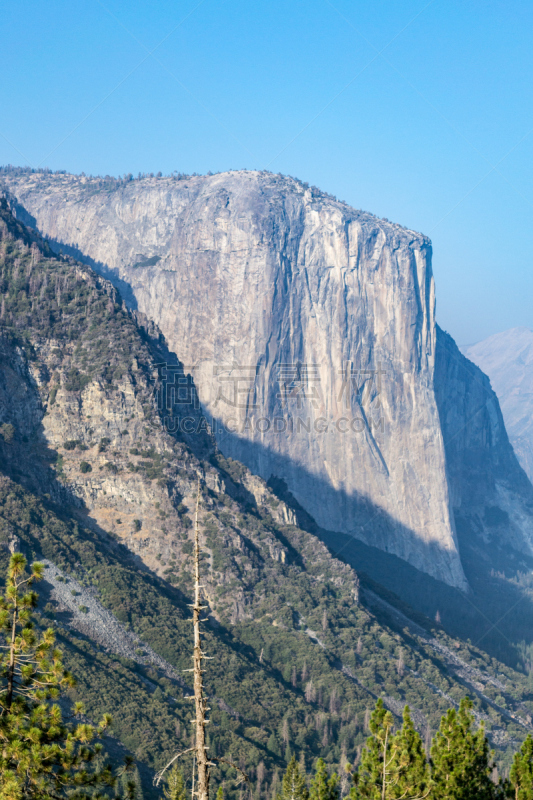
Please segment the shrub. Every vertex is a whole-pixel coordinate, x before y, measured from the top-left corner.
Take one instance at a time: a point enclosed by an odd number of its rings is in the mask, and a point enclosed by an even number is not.
[[[5,423],[0,426],[0,433],[6,443],[10,443],[13,439],[15,434],[15,427],[9,423]]]
[[[92,381],[90,376],[80,372],[77,368],[71,368],[67,374],[65,385],[65,389],[68,391],[81,391]]]
[[[92,467],[89,463],[85,461],[81,461],[80,466],[80,470],[83,474],[88,473],[92,471]]]

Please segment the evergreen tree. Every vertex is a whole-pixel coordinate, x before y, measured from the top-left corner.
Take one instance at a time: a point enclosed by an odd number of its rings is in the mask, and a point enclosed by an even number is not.
[[[73,677],[63,668],[60,651],[56,648],[53,629],[38,634],[30,618],[39,598],[30,587],[43,576],[44,568],[42,564],[33,564],[30,575],[26,571],[26,559],[18,552],[10,558],[5,595],[0,600],[0,630],[5,642],[0,662],[0,800],[47,800],[67,797],[78,800],[98,797],[98,787],[112,787],[114,781],[109,765],[102,764],[100,743],[92,744],[95,737],[106,729],[110,722],[109,715],[105,716],[97,729],[81,720],[77,724],[65,725],[59,706],[53,702],[59,698],[60,690],[74,685]],[[79,718],[83,712],[82,703],[74,705],[74,716]]]
[[[528,735],[519,751],[515,755],[510,774],[510,781],[514,791],[515,800],[533,800],[533,738]]]
[[[353,776],[354,784],[350,792],[350,799],[355,800],[362,798],[369,800],[381,800],[390,796],[387,792],[387,788],[390,784],[391,778],[389,771],[392,762],[391,749],[391,743],[393,736],[393,726],[394,722],[392,714],[385,709],[382,699],[377,700],[375,708],[370,717],[369,724],[371,735],[367,741],[362,753],[360,767]]]
[[[294,755],[290,760],[282,782],[282,787],[281,800],[309,800],[309,795],[306,784],[305,776],[303,776],[296,761]]]
[[[474,716],[472,712],[473,705],[471,699],[463,698],[458,711],[451,709],[442,717],[439,730],[435,737],[431,748],[432,774],[434,785],[432,796],[436,800],[492,800],[499,795],[499,791],[491,781],[490,775],[493,768],[492,757],[482,725],[474,731]]]
[[[427,762],[420,736],[415,729],[407,705],[404,710],[402,728],[395,734],[393,733],[394,719],[391,713],[385,709],[383,701],[379,699],[369,721],[371,736],[367,741],[362,754],[361,765],[354,777],[355,784],[350,793],[352,800],[363,798],[370,800],[422,800],[429,796],[431,784],[429,766]]]
[[[123,797],[127,797],[131,800],[139,800],[136,780],[134,775],[130,774],[130,770],[123,770],[115,784],[115,797],[119,800]]]
[[[315,770],[315,774],[311,784],[309,795],[309,800],[339,800],[339,780],[336,772],[329,778],[326,765],[323,759],[318,759]]]
[[[142,787],[142,783],[139,771],[137,766],[134,766],[132,770],[131,781],[133,785],[132,797],[136,800],[144,800],[144,795]]]
[[[274,754],[279,757],[281,756],[281,750],[277,738],[274,733],[271,733],[267,743],[267,749]]]
[[[163,789],[163,793],[166,800],[187,800],[187,792],[183,775],[183,774],[176,763],[166,775],[166,785]],[[220,786],[219,792],[223,789]],[[217,794],[217,800],[218,800],[218,792]]]
[[[409,707],[405,706],[403,714],[403,722],[402,727],[394,738],[394,757],[395,781],[390,794],[390,798],[404,798],[408,800],[428,797],[431,785],[430,767],[427,761],[422,740],[415,728],[411,717]]]

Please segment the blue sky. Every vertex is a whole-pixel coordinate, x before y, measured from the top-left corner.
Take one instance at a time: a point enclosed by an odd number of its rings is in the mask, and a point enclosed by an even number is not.
[[[161,171],[203,172],[240,168],[265,168],[299,177],[356,206],[426,233],[433,239],[438,321],[463,345],[516,325],[533,326],[533,266],[529,237],[533,207],[533,4],[529,2],[393,0],[292,0],[249,3],[243,0],[103,1],[21,0],[1,8],[0,162],[98,174]]]

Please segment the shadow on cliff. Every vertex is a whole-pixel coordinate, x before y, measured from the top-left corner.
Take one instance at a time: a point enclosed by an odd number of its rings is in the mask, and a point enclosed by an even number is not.
[[[58,240],[47,238],[49,245],[56,254],[70,255],[75,259],[89,266],[98,274],[110,281],[118,290],[129,309],[134,310],[138,309],[137,301],[131,286],[128,282],[121,279],[116,272],[102,262],[97,261],[91,258],[75,247],[66,244]]]
[[[367,498],[350,496],[338,491],[339,503],[356,509],[355,525],[360,525],[368,542],[373,540],[384,546],[372,546],[353,536],[321,528],[292,495],[283,477],[298,468],[315,481],[318,495],[331,491],[331,486],[292,462],[290,458],[275,455],[280,474],[271,476],[268,484],[273,493],[293,510],[299,527],[319,537],[333,555],[348,563],[359,573],[362,585],[370,588],[416,621],[417,613],[424,615],[419,621],[427,626],[428,620],[440,619],[445,631],[479,646],[496,658],[515,667],[525,665],[524,645],[530,641],[533,627],[533,559],[509,546],[501,547],[498,537],[487,538],[479,519],[474,515],[455,515],[460,558],[470,589],[465,592],[436,579],[386,550],[386,540],[403,539],[404,552],[416,551],[425,559],[434,559],[433,563],[442,563],[443,553],[437,544],[425,545],[415,532],[400,524],[387,513],[368,502]],[[269,449],[259,444],[246,442],[249,451],[243,458],[243,440],[229,431],[219,442],[220,451],[236,460],[236,453],[256,473],[258,463],[271,463],[274,456]]]
[[[358,492],[349,493],[341,489],[335,490],[327,479],[308,470],[306,466],[296,462],[286,454],[280,454],[264,444],[250,441],[227,429],[220,420],[215,418],[211,422],[220,450],[226,455],[245,464],[253,473],[265,475],[272,469],[271,486],[279,488],[284,481],[289,488],[292,482],[309,487],[316,497],[323,499],[327,511],[326,498],[334,497],[335,506],[349,522],[352,532],[349,538],[356,538],[386,553],[390,551],[420,568],[427,564],[442,581],[469,590],[463,583],[459,558],[435,542],[424,542],[418,534]],[[312,518],[298,503],[297,517],[300,527]],[[291,489],[292,506],[296,511],[295,500]],[[313,519],[314,532],[320,529]]]
[[[361,537],[378,545],[373,546],[351,536],[320,528],[292,497],[282,479],[298,471],[314,483],[317,496],[325,496],[331,492],[330,484],[313,475],[287,457],[280,457],[259,444],[248,442],[228,432],[218,446],[228,456],[241,458],[253,472],[265,474],[258,465],[276,462],[276,474],[270,482],[274,491],[294,509],[300,526],[318,536],[329,548],[332,553],[353,566],[367,583],[398,607],[405,603],[432,619],[438,614],[445,629],[452,634],[479,644],[497,658],[515,665],[518,659],[517,650],[521,643],[530,641],[530,632],[533,628],[533,584],[528,577],[533,571],[533,559],[509,548],[501,548],[495,538],[487,540],[478,532],[483,529],[474,515],[456,516],[460,560],[471,590],[466,594],[418,570],[409,563],[387,551],[392,541],[400,542],[402,555],[423,564],[436,564],[450,567],[449,553],[436,543],[425,544],[414,531],[399,523],[383,510],[375,507],[364,496],[348,496],[344,491],[337,492],[336,502],[354,517],[354,528],[358,529]],[[117,287],[129,307],[136,310],[137,304],[131,287],[104,264],[95,261],[79,250],[62,242],[48,239],[50,246],[87,264]],[[53,479],[50,485],[52,498],[58,505],[65,501],[64,488],[59,481]],[[35,467],[31,468],[34,491],[42,494],[44,474]],[[36,229],[36,220],[26,212],[17,210],[17,217]],[[23,483],[20,466],[14,458],[11,465],[14,480]],[[199,436],[197,451],[200,457],[206,458],[207,447],[204,434],[201,449]],[[253,503],[250,494],[243,486],[238,500]],[[58,454],[50,450],[45,459],[51,467]],[[158,360],[165,361],[170,357],[160,341],[162,349]],[[97,530],[99,536],[109,536],[104,530]]]

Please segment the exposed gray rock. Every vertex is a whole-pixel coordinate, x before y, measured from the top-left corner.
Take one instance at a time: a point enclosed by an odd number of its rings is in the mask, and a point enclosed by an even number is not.
[[[533,331],[526,327],[518,327],[493,335],[478,343],[462,348],[465,355],[482,369],[489,377],[500,402],[505,423],[510,439],[521,465],[532,482],[533,480]]]
[[[155,666],[170,678],[185,686],[182,676],[166,661],[148,645],[116,619],[100,602],[93,587],[89,588],[82,585],[71,576],[66,576],[50,560],[42,559],[46,567],[45,578],[52,587],[52,598],[60,611],[68,611],[70,616],[69,626],[85,634],[109,651],[142,664]]]
[[[108,192],[99,180],[65,175],[14,175],[5,179],[21,206],[16,213],[64,250],[80,256],[114,281],[127,299],[160,325],[171,347],[194,376],[200,399],[212,423],[221,449],[267,480],[272,475],[284,479],[292,494],[323,528],[345,532],[401,557],[435,577],[462,588],[467,587],[459,555],[451,498],[461,494],[447,477],[461,471],[460,464],[448,465],[440,417],[455,415],[457,424],[469,427],[470,388],[464,385],[451,410],[438,406],[434,387],[436,350],[435,295],[428,238],[339,203],[291,179],[258,172],[235,172],[183,180],[151,179],[123,184]],[[522,547],[529,547],[529,532],[516,531]]]
[[[441,427],[446,451],[448,479],[456,520],[466,521],[470,530],[477,532],[481,543],[496,539],[500,546],[511,546],[526,553],[531,553],[533,544],[533,487],[519,464],[509,440],[498,401],[487,376],[461,353],[451,337],[438,328],[435,379],[436,394],[441,420]]]

